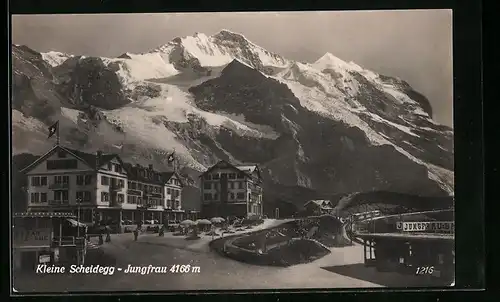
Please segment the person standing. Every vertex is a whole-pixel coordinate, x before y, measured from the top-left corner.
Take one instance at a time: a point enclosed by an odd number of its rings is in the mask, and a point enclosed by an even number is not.
[[[137,241],[138,239],[139,231],[139,227],[138,227],[134,230],[133,234],[134,232],[134,241]]]

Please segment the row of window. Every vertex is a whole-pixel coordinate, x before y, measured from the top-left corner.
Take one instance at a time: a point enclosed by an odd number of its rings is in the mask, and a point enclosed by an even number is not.
[[[230,192],[229,194],[228,192],[228,199],[231,200],[245,200],[245,193],[243,192],[234,193]],[[212,193],[214,194],[209,193],[205,193],[204,196],[204,200],[207,201],[215,200],[219,200],[219,194],[217,193]],[[249,199],[250,197],[250,193],[249,195]]]
[[[46,176],[32,176],[31,179],[31,186],[35,187],[46,186],[47,186],[48,182],[48,177]],[[76,178],[76,184],[79,185],[90,185],[92,182],[92,175],[77,175]],[[70,180],[69,175],[64,175],[62,176],[53,176],[53,180],[55,184],[69,184]]]
[[[245,187],[245,182],[228,182],[228,189],[244,189]],[[219,183],[210,183],[205,182],[203,186],[204,188],[209,190],[212,189],[220,190],[221,186],[221,184]]]
[[[30,203],[44,203],[48,202],[47,193],[42,192],[42,193],[35,192],[30,194]],[[76,191],[76,198],[77,202],[91,202],[91,191]],[[63,203],[68,203],[68,191],[54,191],[54,200],[59,201]],[[144,204],[142,198],[137,196],[132,195],[128,195],[128,203],[133,204]],[[101,192],[101,202],[110,202],[110,193],[106,192]],[[173,204],[176,208],[180,206],[180,200],[167,200],[167,206],[171,208]],[[162,199],[151,198],[149,202],[155,205],[159,206],[163,205]],[[124,202],[124,194],[116,194],[116,200],[119,204]]]
[[[239,173],[208,173],[204,175],[204,179],[207,180],[218,180],[222,178],[233,179],[243,179],[245,178],[245,174],[241,172]]]
[[[30,194],[30,202],[33,203],[44,203],[48,202],[47,193],[45,192],[35,192]],[[69,198],[69,194],[67,190],[57,190],[59,191],[54,191],[54,200],[57,201],[64,202],[68,202]],[[76,200],[80,202],[90,202],[91,198],[91,192],[89,191],[80,191],[76,192]]]
[[[171,195],[174,199],[179,197],[180,195],[180,190],[175,189],[167,188],[167,195]]]
[[[124,186],[124,180],[122,179],[110,177],[102,175],[101,178],[101,185],[105,186],[109,186],[110,184],[118,186],[119,188],[123,188]]]
[[[30,196],[30,202],[33,203],[45,203],[48,201],[47,198],[47,193],[31,193]]]
[[[127,203],[131,204],[135,204],[142,205],[148,203],[146,204],[162,205],[161,199],[154,198],[150,198],[148,202],[145,201],[142,197],[133,195],[127,195]]]
[[[109,192],[101,192],[101,202],[109,202],[111,200],[110,197],[111,196]],[[116,194],[116,202],[119,203],[123,203],[124,201],[124,194],[122,194],[118,193],[120,194]]]
[[[162,192],[162,187],[160,186],[149,185],[134,181],[128,181],[128,189],[137,190],[143,190],[147,192],[149,192],[161,194]]]

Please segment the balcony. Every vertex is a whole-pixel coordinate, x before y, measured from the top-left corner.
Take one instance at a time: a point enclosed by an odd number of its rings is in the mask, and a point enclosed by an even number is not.
[[[54,206],[65,205],[65,206],[69,205],[69,200],[50,200],[49,199],[48,204]]]
[[[163,198],[163,195],[160,193],[151,193],[151,196],[155,198]]]
[[[140,190],[132,189],[128,189],[127,192],[127,194],[139,196],[142,196],[142,191]]]
[[[155,204],[151,203],[147,203],[145,204],[138,204],[137,207],[139,209],[146,209],[155,208],[158,206]]]
[[[69,189],[69,183],[51,183],[53,184],[49,184],[49,189],[55,189],[53,190],[62,189]]]
[[[124,185],[120,185],[115,183],[111,183],[109,187],[110,189],[110,191],[121,191],[124,187]]]

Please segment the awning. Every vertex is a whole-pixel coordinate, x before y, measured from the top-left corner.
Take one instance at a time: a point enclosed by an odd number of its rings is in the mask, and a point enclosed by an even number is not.
[[[77,221],[73,219],[67,219],[68,223],[69,221],[73,227],[83,227],[87,228],[87,225]]]
[[[76,216],[72,213],[60,212],[25,212],[21,213],[14,213],[13,216],[15,218],[26,218],[24,217],[31,218],[38,218],[42,217],[57,218],[71,217],[75,217]]]

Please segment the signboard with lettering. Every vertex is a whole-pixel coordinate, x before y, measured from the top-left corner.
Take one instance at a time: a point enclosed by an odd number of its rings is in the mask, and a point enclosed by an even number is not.
[[[51,228],[47,228],[27,229],[23,227],[14,227],[14,246],[19,247],[50,247]]]
[[[51,259],[50,255],[39,255],[39,263],[48,263],[52,260]]]
[[[407,232],[426,232],[424,231],[431,232],[454,232],[454,222],[450,221],[422,221],[418,222],[397,222],[397,229]]]

